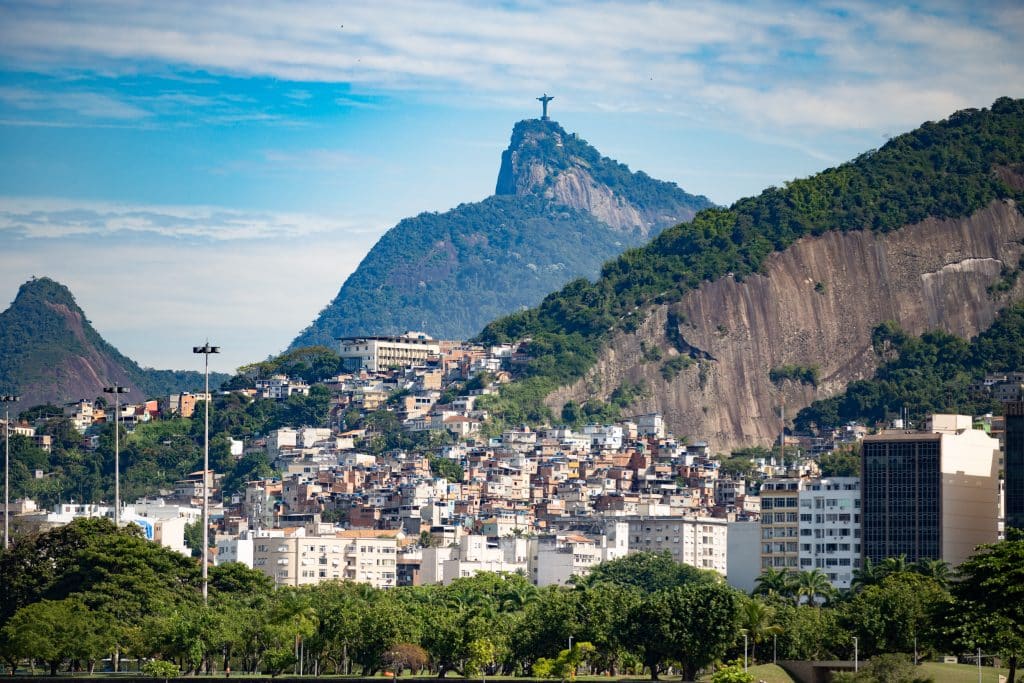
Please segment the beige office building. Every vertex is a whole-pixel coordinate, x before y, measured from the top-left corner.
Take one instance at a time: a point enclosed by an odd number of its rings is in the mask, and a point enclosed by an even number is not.
[[[373,373],[395,367],[406,367],[424,364],[429,358],[440,358],[440,342],[422,333],[408,332],[399,336],[373,336],[340,338],[339,343],[339,354],[347,368],[351,370],[363,369]]]
[[[760,489],[761,505],[761,569],[773,568],[777,570],[799,571],[799,501],[801,482],[798,478],[767,479]]]
[[[319,536],[303,536],[300,529],[287,530],[285,536],[257,537],[254,542],[253,567],[273,578],[276,584],[282,586],[312,585],[331,580],[344,580],[369,584],[377,588],[388,588],[396,586],[396,562],[399,538],[394,531],[381,532],[369,530],[340,531],[333,535]]]

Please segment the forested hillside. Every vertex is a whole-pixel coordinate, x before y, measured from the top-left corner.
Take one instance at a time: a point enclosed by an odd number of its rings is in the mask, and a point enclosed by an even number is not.
[[[630,332],[647,315],[646,306],[676,301],[703,282],[729,276],[740,280],[759,270],[769,254],[786,249],[801,237],[837,230],[891,231],[930,217],[949,218],[967,216],[999,198],[1024,199],[1024,190],[1013,180],[1024,166],[1024,101],[1001,98],[990,109],[961,111],[940,122],[929,122],[848,163],[742,200],[727,209],[707,209],[691,222],[666,230],[646,247],[630,250],[603,266],[601,277],[594,282],[579,279],[547,297],[538,307],[507,316],[489,325],[480,336],[482,342],[494,343],[530,337],[533,357],[525,380],[507,388],[489,407],[511,422],[550,418],[541,400],[556,388],[582,377],[594,363],[602,343],[616,330]]]
[[[873,336],[875,350],[883,362],[872,379],[851,382],[843,394],[812,403],[797,415],[794,426],[801,431],[833,427],[852,421],[873,424],[894,416],[905,408],[914,422],[922,421],[929,413],[944,412],[980,415],[990,412],[1000,415],[1002,406],[987,394],[971,390],[971,383],[990,373],[1024,370],[1024,302],[1004,310],[995,324],[970,342],[940,331],[929,332],[919,337],[910,336],[891,323],[875,328]]]

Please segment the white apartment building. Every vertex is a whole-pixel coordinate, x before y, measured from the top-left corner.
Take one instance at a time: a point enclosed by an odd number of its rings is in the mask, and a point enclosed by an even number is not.
[[[83,400],[80,401],[64,408],[64,415],[70,419],[77,431],[84,433],[93,423],[94,413],[92,401]]]
[[[654,413],[636,417],[637,431],[639,436],[651,436],[657,438],[664,438],[666,434],[666,430],[663,417],[660,414]]]
[[[558,585],[566,585],[574,577],[587,575],[597,565],[603,562],[621,558],[628,554],[628,524],[620,522],[606,525],[606,533],[595,539],[581,534],[571,533],[530,539],[529,576],[532,583],[537,586]]]
[[[723,575],[727,574],[728,521],[720,518],[692,518],[676,516],[651,517],[644,516],[629,519],[629,552],[657,552],[668,551],[676,561],[700,568],[714,570]]]
[[[360,530],[340,531],[333,535],[306,536],[302,528],[288,529],[282,537],[256,537],[253,555],[253,567],[273,578],[276,585],[287,586],[311,585],[331,580],[345,580],[369,584],[377,588],[388,588],[396,586],[396,558],[401,532]]]
[[[310,386],[300,380],[292,380],[283,375],[276,375],[268,379],[259,379],[255,382],[258,395],[262,398],[267,398],[277,400],[284,400],[294,394],[308,395]]]
[[[423,333],[407,332],[399,336],[373,336],[340,338],[339,343],[339,354],[348,369],[363,369],[371,372],[375,372],[394,367],[406,367],[425,363],[428,359],[440,356],[440,343]]]
[[[527,572],[528,544],[526,538],[502,538],[497,541],[490,541],[487,536],[474,534],[462,536],[457,547],[431,547],[422,549],[421,581],[424,585],[435,584],[451,584],[455,579],[472,576],[479,572]]]
[[[628,523],[628,549],[630,553],[668,551],[677,562],[703,569],[715,571],[725,577],[730,585],[745,591],[750,591],[759,572],[757,535],[759,526],[757,522],[736,522],[721,518],[699,517],[685,517],[676,515],[656,517],[643,516],[619,519]]]
[[[595,424],[583,426],[582,433],[589,438],[591,448],[601,450],[618,450],[622,447],[623,439],[623,427],[615,425],[598,425]]]
[[[800,478],[773,478],[764,481],[760,489],[761,507],[761,569],[772,568],[779,570],[798,571],[799,565],[799,500]]]
[[[861,544],[861,502],[859,477],[835,477],[806,480],[802,482],[798,493],[799,507],[799,571],[818,569],[826,574],[834,588],[849,589],[853,576],[853,570],[860,566]]]

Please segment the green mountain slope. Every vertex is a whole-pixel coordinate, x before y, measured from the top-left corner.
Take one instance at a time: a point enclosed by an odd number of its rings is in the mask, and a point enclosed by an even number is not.
[[[294,341],[291,348],[321,344],[332,346],[336,337],[366,334],[393,334],[416,328],[439,338],[468,338],[497,316],[538,303],[544,295],[579,276],[595,276],[604,261],[712,204],[706,198],[689,195],[671,183],[657,181],[606,158],[577,136],[565,132],[557,123],[534,120],[517,123],[509,149],[504,152],[496,195],[477,203],[466,203],[444,213],[426,213],[404,220],[386,233],[346,281],[336,297]]]
[[[1024,302],[1019,302],[1003,310],[994,325],[969,342],[941,331],[932,331],[918,337],[909,336],[893,324],[881,325],[873,331],[874,349],[884,361],[871,379],[851,382],[842,394],[815,402],[799,412],[795,420],[796,429],[803,431],[834,427],[853,421],[874,424],[899,413],[904,407],[915,424],[934,412],[954,412],[978,416],[990,411],[1001,415],[1001,405],[989,395],[972,391],[971,382],[983,379],[986,373],[1010,372],[1024,369]]]
[[[104,385],[116,384],[130,387],[130,400],[136,401],[202,386],[203,378],[200,372],[143,369],[104,340],[92,326],[68,289],[54,280],[44,277],[24,283],[10,307],[0,315],[0,387],[3,391],[22,395],[21,409],[44,403],[57,404],[100,396]],[[227,375],[211,373],[211,385],[216,386],[227,379]]]
[[[837,230],[894,230],[930,217],[959,217],[968,215],[999,198],[1024,199],[1024,189],[1012,179],[1024,163],[1024,101],[1001,98],[990,109],[961,111],[941,122],[931,122],[841,166],[740,201],[728,208],[704,210],[690,223],[667,229],[647,246],[628,251],[605,265],[597,281],[577,280],[547,297],[538,307],[497,320],[484,330],[479,340],[490,343],[532,337],[532,355],[526,380],[506,389],[491,407],[510,421],[549,418],[540,400],[555,388],[581,377],[592,366],[602,342],[615,330],[633,331],[648,305],[675,301],[702,282],[729,275],[739,279],[758,271],[767,255],[785,249],[801,237]]]

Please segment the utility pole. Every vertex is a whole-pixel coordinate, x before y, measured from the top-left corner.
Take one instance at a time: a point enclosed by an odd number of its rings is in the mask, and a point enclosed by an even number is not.
[[[114,519],[115,527],[120,528],[120,512],[121,508],[119,490],[119,423],[120,419],[119,400],[120,394],[129,392],[129,388],[121,386],[115,385],[114,386],[104,387],[102,392],[114,394],[115,402],[115,420],[114,424],[115,440],[115,462],[114,466],[115,482],[115,502]]]
[[[193,354],[204,354],[205,398],[204,438],[203,496],[201,541],[202,545],[202,593],[204,605],[208,603],[208,561],[209,499],[208,481],[209,473],[209,415],[211,398],[209,390],[209,375],[208,360],[210,354],[221,352],[219,347],[209,345],[208,341],[202,346],[193,346]]]
[[[21,398],[15,395],[0,395],[0,402],[3,402],[5,406],[5,435],[4,433],[5,447],[4,480],[4,529],[3,546],[5,550],[9,547],[9,463],[10,456],[9,441],[11,432],[10,423],[9,403],[17,401]]]

